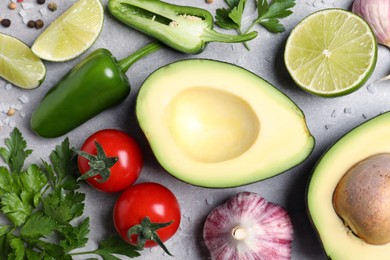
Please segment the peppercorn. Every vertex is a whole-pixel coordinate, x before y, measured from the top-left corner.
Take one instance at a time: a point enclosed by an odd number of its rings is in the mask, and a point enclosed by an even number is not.
[[[29,22],[28,20],[27,26],[30,28],[35,28],[36,24],[36,22],[32,20],[30,20]]]
[[[44,0],[37,0],[37,3],[41,5],[44,4],[45,4],[46,1]]]
[[[7,19],[2,19],[1,21],[1,25],[4,27],[9,27],[11,24],[11,20]]]
[[[37,29],[41,29],[44,25],[44,24],[43,20],[39,19],[35,21],[35,28]]]
[[[53,2],[51,2],[48,4],[48,8],[51,12],[52,10],[53,12],[57,10],[57,4]]]
[[[8,116],[13,116],[16,112],[17,111],[13,108],[10,108],[7,113]]]
[[[11,1],[8,5],[8,8],[11,10],[13,10],[17,8],[17,7],[16,3],[12,2]]]

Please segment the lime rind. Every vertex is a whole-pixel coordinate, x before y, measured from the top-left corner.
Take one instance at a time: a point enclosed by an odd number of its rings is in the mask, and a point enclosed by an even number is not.
[[[21,88],[28,89],[32,89],[41,85],[45,78],[46,74],[46,68],[42,60],[33,53],[28,45],[16,38],[5,34],[0,33],[0,76],[12,84]]]
[[[32,47],[32,51],[40,58],[49,61],[58,62],[70,60],[76,58],[90,48],[94,43],[96,41],[102,30],[104,22],[104,10],[100,0],[79,0],[61,15],[37,38]]]
[[[312,14],[303,19],[292,31],[287,41],[285,51],[285,62],[288,72],[299,87],[308,92],[325,97],[331,97],[344,95],[361,88],[371,75],[375,67],[377,58],[377,46],[376,39],[369,25],[360,17],[348,11],[341,9],[325,9]]]

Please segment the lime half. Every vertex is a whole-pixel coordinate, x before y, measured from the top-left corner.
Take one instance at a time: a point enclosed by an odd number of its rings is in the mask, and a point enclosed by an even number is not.
[[[74,4],[45,29],[43,33],[37,38],[32,47],[32,50],[36,55],[45,60],[58,62],[72,59],[78,56],[87,50],[95,42],[101,31],[103,26],[104,14],[102,3],[98,0],[80,0]]]
[[[375,37],[369,25],[360,17],[348,11],[340,9],[325,9],[312,14],[301,21],[292,31],[288,39],[286,44],[284,57],[286,66],[294,81],[303,89],[316,95],[328,97],[344,95],[356,90],[364,84],[372,73],[376,65],[377,53],[377,45]]]
[[[21,41],[11,36],[0,33],[0,76],[15,85],[27,89],[37,88],[44,80],[46,73],[46,69],[41,59],[35,55],[27,45]]]

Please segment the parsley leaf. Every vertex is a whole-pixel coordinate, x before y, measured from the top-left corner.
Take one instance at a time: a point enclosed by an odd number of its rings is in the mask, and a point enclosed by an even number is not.
[[[2,146],[0,149],[0,155],[3,159],[9,166],[11,172],[20,172],[24,164],[25,159],[31,154],[32,150],[26,149],[26,143],[22,136],[21,132],[16,128],[11,132],[11,136],[5,140],[6,145],[8,148],[8,150]]]
[[[88,241],[89,230],[89,226],[90,222],[89,218],[87,217],[77,226],[68,225],[62,229],[62,234],[66,239],[61,241],[60,243],[63,248],[68,252],[79,247],[85,246]],[[74,246],[77,245],[77,247]]]
[[[293,13],[290,9],[295,6],[295,0],[273,0],[270,5],[267,0],[258,0],[258,18],[253,22],[259,24],[265,27],[268,31],[275,33],[279,33],[285,31],[284,26],[280,23],[279,19],[289,16]]]
[[[79,186],[76,180],[77,161],[74,153],[67,138],[50,153],[50,162],[42,160],[41,165],[33,164],[25,166],[25,160],[31,154],[32,150],[27,149],[27,145],[20,131],[16,127],[5,141],[6,147],[0,147],[0,156],[6,165],[0,166],[0,216],[9,219],[6,223],[0,223],[0,259],[11,259],[52,260],[56,259],[71,260],[74,255],[85,254],[93,254],[100,255],[106,259],[118,259],[112,254],[120,254],[131,257],[140,256],[134,247],[128,244],[118,237],[102,241],[97,249],[93,251],[72,253],[72,250],[82,248],[87,244],[90,227],[90,222],[88,217],[78,220],[83,214],[84,208],[85,194],[78,191]]]
[[[42,201],[45,214],[46,214],[58,222],[62,224],[67,223],[78,217],[82,215],[84,208],[84,204],[85,194],[73,191],[66,192],[64,189],[54,191],[46,196]]]
[[[38,211],[38,212],[31,215],[27,220],[20,230],[20,233],[21,237],[28,238],[35,238],[37,239],[43,237],[48,236],[53,232],[54,232],[57,226],[57,224],[54,220],[49,217]]]
[[[110,237],[105,240],[102,241],[99,246],[99,249],[95,250],[93,253],[97,254],[103,257],[103,259],[108,260],[118,260],[120,259],[116,257],[112,254],[119,254],[132,258],[139,256],[140,256],[139,252],[135,251],[137,250],[135,246],[130,245],[118,237]]]
[[[285,27],[281,24],[280,19],[287,17],[293,13],[291,8],[295,6],[295,0],[273,0],[269,3],[268,0],[257,0],[257,17],[252,23],[243,33],[247,33],[257,24],[259,24],[269,31],[273,33],[279,33],[285,31]],[[229,8],[220,8],[216,10],[215,23],[220,27],[224,29],[235,29],[239,34],[243,34],[242,31],[242,18],[245,8],[246,0],[225,0]]]
[[[241,22],[246,0],[225,0],[229,8],[220,8],[216,10],[215,23],[220,27],[224,29],[234,29],[239,30],[241,27]]]

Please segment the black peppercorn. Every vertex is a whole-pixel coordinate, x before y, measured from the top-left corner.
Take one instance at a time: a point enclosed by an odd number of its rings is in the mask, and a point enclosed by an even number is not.
[[[36,24],[36,22],[32,20],[30,20],[29,22],[28,20],[27,26],[30,28],[35,28]]]
[[[7,19],[2,19],[1,21],[1,25],[4,27],[9,27],[11,24],[11,20]]]
[[[49,10],[54,12],[55,11],[57,10],[57,4],[53,2],[52,2],[48,4],[48,8]]]
[[[37,3],[42,5],[43,4],[47,1],[43,0],[37,0]]]
[[[39,19],[35,21],[35,28],[37,29],[41,29],[44,25],[44,24],[43,20]]]

